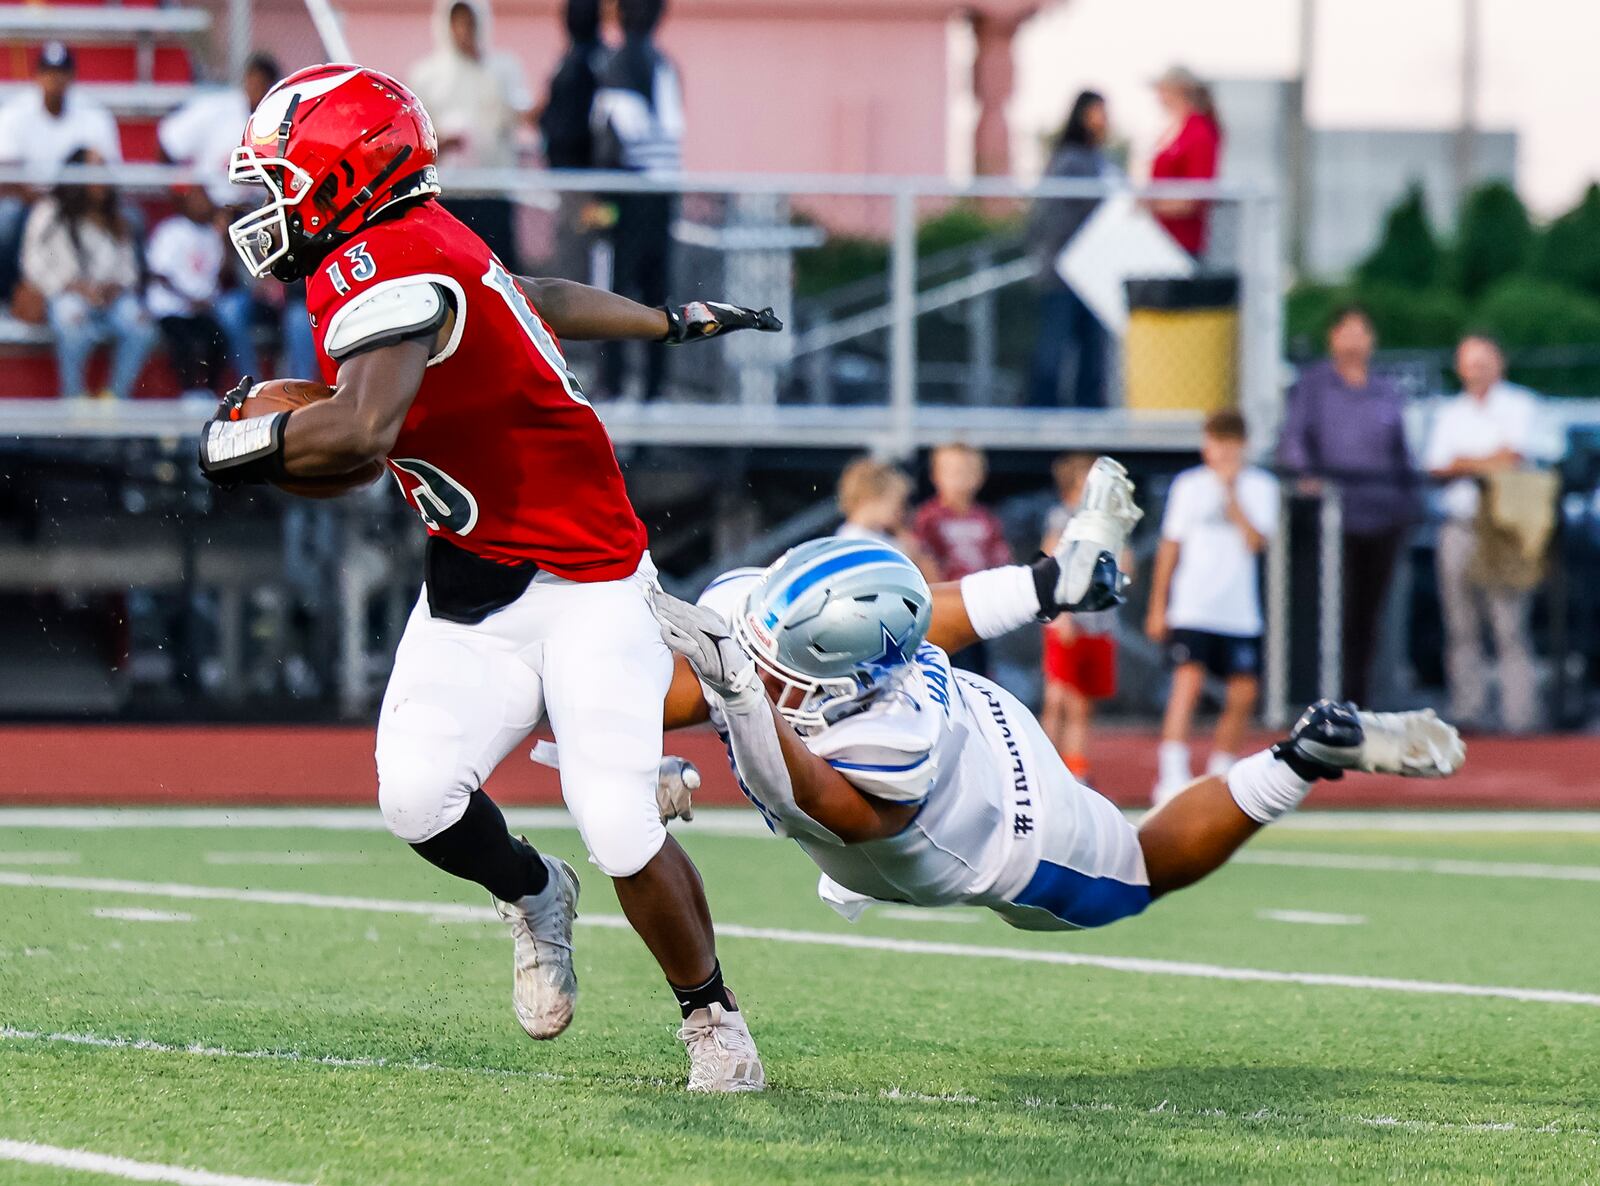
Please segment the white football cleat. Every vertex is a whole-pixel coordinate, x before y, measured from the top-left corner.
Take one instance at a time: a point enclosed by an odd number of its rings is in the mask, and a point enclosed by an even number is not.
[[[1102,554],[1109,555],[1113,566],[1118,565],[1131,533],[1144,515],[1134,499],[1134,486],[1123,466],[1111,458],[1102,456],[1096,459],[1084,483],[1081,507],[1069,519],[1054,552],[1060,569],[1054,596],[1056,604],[1069,610],[1084,603],[1091,591]],[[1110,591],[1119,594],[1127,578],[1117,575],[1118,587]]]
[[[1357,712],[1363,734],[1359,768],[1366,771],[1421,778],[1442,778],[1454,774],[1465,763],[1466,747],[1457,729],[1437,716],[1431,708],[1426,710],[1391,713]]]
[[[497,911],[510,927],[514,941],[514,970],[513,1003],[518,1022],[529,1036],[537,1040],[555,1039],[567,1028],[573,1017],[578,990],[574,968],[572,931],[580,889],[574,870],[564,860],[540,854],[549,872],[549,884],[538,894],[528,895],[514,902],[494,901]]]
[[[676,1034],[685,1044],[692,1064],[686,1090],[696,1093],[758,1092],[765,1089],[764,1068],[752,1037],[740,1011],[725,1009],[721,1004],[713,1003],[707,1007],[692,1011]]]
[[[1326,777],[1338,777],[1342,770],[1395,774],[1405,777],[1442,778],[1454,774],[1465,762],[1466,748],[1457,729],[1436,716],[1432,709],[1389,713],[1374,713],[1358,709],[1354,703],[1323,700],[1309,707],[1293,728],[1286,746],[1302,758],[1327,769]]]

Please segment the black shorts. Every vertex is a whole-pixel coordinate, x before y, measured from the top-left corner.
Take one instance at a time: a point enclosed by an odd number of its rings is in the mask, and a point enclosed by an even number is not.
[[[1190,663],[1200,663],[1214,678],[1225,679],[1234,676],[1260,676],[1262,647],[1260,636],[1237,636],[1190,629],[1172,629],[1167,646],[1167,659],[1175,667]]]

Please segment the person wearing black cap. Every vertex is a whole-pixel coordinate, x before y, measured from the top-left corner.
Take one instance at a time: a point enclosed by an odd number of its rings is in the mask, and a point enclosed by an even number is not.
[[[106,162],[119,162],[122,156],[116,124],[108,110],[74,87],[75,61],[71,50],[58,40],[44,44],[35,65],[36,87],[20,90],[0,108],[0,162],[27,165],[40,171],[40,181],[53,180],[53,170],[80,149],[91,149]]]
[[[0,165],[22,165],[35,175],[38,186],[53,184],[58,167],[75,153],[88,149],[105,161],[120,161],[121,155],[117,127],[109,112],[73,86],[76,65],[72,51],[61,41],[45,42],[35,62],[35,86],[20,89],[0,106]],[[0,298],[9,298],[19,277],[19,257],[24,221],[36,191],[22,185],[0,186]]]

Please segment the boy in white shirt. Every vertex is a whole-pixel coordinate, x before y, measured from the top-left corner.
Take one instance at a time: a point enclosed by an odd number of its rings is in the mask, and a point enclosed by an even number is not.
[[[1152,799],[1157,807],[1192,781],[1188,736],[1207,672],[1225,682],[1225,699],[1206,773],[1224,775],[1235,760],[1258,695],[1263,621],[1259,586],[1259,557],[1278,527],[1279,495],[1277,480],[1265,471],[1245,464],[1246,427],[1237,410],[1212,413],[1205,423],[1201,451],[1204,464],[1179,474],[1170,487],[1154,568],[1146,630],[1151,640],[1165,647],[1175,673],[1163,724],[1158,779]]]
[[[179,193],[179,212],[160,222],[152,235],[145,254],[148,273],[147,306],[159,322],[170,359],[186,398],[220,392],[225,352],[223,333],[213,309],[219,295],[226,246],[215,220],[215,209],[205,189],[195,186]]]

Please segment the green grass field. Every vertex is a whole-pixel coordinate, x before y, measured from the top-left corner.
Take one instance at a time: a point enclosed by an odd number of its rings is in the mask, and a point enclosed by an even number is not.
[[[434,872],[380,830],[23,827],[0,816],[0,1183],[110,1183],[127,1178],[6,1159],[7,1140],[293,1184],[778,1183],[1600,1182],[1600,832],[1276,830],[1252,847],[1256,858],[1107,931],[1041,937],[1013,931],[982,913],[878,912],[852,928],[814,898],[815,872],[796,848],[711,822],[679,831],[703,871],[724,934],[722,959],[762,1047],[773,1089],[759,1097],[688,1098],[672,1000],[570,829],[535,830],[530,838],[586,868],[578,956],[583,995],[572,1030],[541,1046],[523,1038],[509,1011],[509,941],[480,896]],[[1355,977],[1333,984],[1228,978],[1220,968]],[[1009,952],[1157,960],[1136,968],[1039,962]],[[1463,995],[1461,985],[1562,991],[1554,994]],[[322,895],[361,899],[336,909]]]

